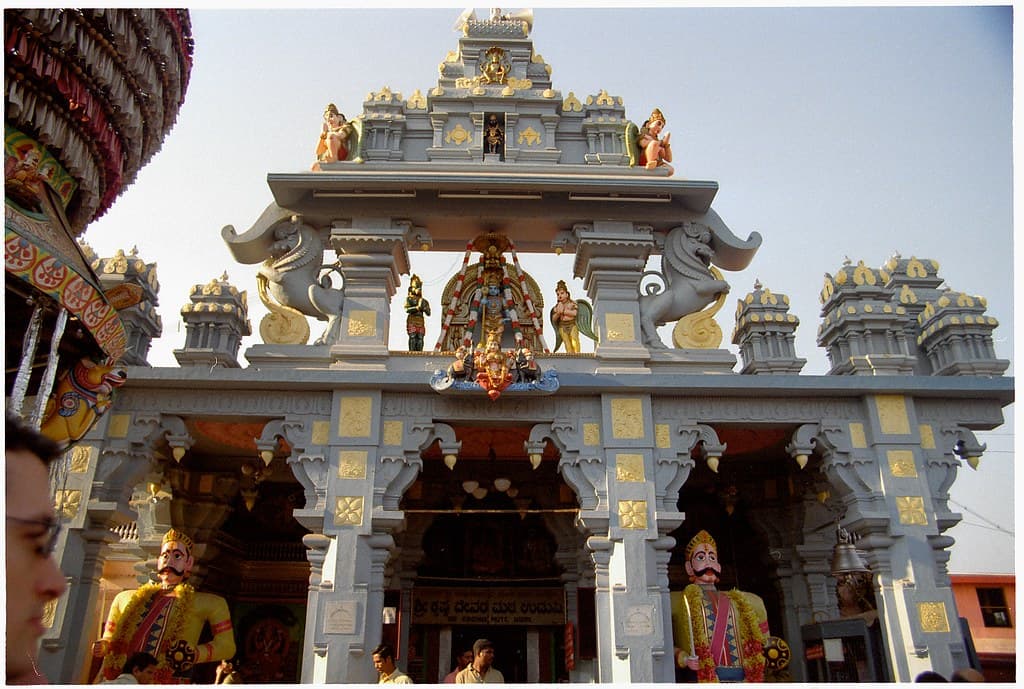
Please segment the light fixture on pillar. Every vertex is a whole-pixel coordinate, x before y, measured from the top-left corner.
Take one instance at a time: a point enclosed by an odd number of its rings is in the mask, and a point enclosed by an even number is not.
[[[831,576],[840,581],[865,574],[869,574],[870,570],[864,562],[853,543],[853,536],[843,527],[837,523],[837,543],[834,549],[830,571]]]
[[[447,440],[442,439],[439,444],[445,466],[450,470],[453,470],[457,462],[459,452],[461,448],[461,441]],[[454,439],[454,434],[451,435]]]
[[[511,486],[511,482],[508,478],[501,477],[494,479],[494,488],[500,492],[507,492]]]
[[[477,490],[479,486],[479,482],[474,480],[467,480],[462,482],[462,487],[464,491],[468,494],[473,494]]]
[[[259,456],[264,463],[264,465],[269,467],[274,457],[279,442],[277,436],[273,436],[270,440],[256,439],[256,445]]]
[[[531,466],[535,470],[540,466],[542,459],[544,450],[546,446],[546,440],[542,439],[538,440],[530,440],[524,441],[524,449],[528,455]]]

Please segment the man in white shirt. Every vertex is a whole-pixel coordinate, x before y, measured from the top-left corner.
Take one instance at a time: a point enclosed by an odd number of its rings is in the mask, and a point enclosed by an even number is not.
[[[377,683],[413,684],[412,679],[398,669],[395,662],[395,653],[393,649],[389,644],[381,643],[372,651],[372,658],[375,669],[381,674]]]
[[[458,674],[455,679],[455,683],[505,683],[501,672],[492,667],[494,656],[494,648],[492,642],[486,639],[478,639],[473,645],[474,661]]]

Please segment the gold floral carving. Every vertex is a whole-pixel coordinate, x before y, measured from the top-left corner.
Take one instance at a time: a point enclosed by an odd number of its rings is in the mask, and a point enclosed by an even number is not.
[[[856,422],[850,422],[849,427],[851,446],[854,448],[866,448],[867,444],[864,426],[862,423]]]
[[[583,445],[593,447],[600,445],[600,426],[596,423],[583,423]]]
[[[567,97],[564,99],[562,107],[564,112],[582,112],[583,106],[574,93],[570,91]]]
[[[315,445],[326,445],[329,441],[329,435],[330,425],[328,421],[313,421],[311,435],[311,443]]]
[[[57,490],[55,493],[55,511],[64,518],[73,519],[77,514],[81,504],[82,490]]]
[[[367,451],[349,450],[341,450],[339,453],[339,459],[338,478],[345,479],[363,479],[366,477],[367,459],[368,455]]]
[[[131,421],[131,415],[127,414],[112,414],[107,429],[107,436],[110,438],[126,438],[127,436]]]
[[[722,329],[713,318],[723,306],[726,300],[727,295],[724,291],[717,298],[715,302],[704,309],[695,313],[685,315],[677,321],[672,334],[674,347],[684,349],[716,349],[720,347],[723,337]],[[715,267],[711,265],[710,270],[717,280],[723,280],[721,272]],[[757,314],[753,314],[750,320],[756,320]],[[765,320],[771,319],[769,314]]]
[[[403,421],[391,420],[383,422],[383,444],[389,446],[401,446],[403,443]]]
[[[899,302],[903,304],[914,304],[918,302],[918,298],[916,294],[909,286],[905,284],[901,288],[899,295]]]
[[[922,449],[935,449],[936,447],[933,429],[929,424],[921,424],[919,427],[919,431],[921,439],[921,445]]]
[[[918,476],[913,451],[909,450],[890,450],[886,453],[891,474],[895,477],[904,478],[914,478]]]
[[[925,511],[923,497],[917,496],[896,496],[896,504],[899,515],[900,524],[925,526],[929,523]]]
[[[125,274],[128,267],[127,257],[122,249],[118,249],[115,254],[115,256],[108,261],[104,267],[103,272],[106,274]]]
[[[927,272],[925,267],[922,262],[914,257],[912,257],[908,262],[906,269],[906,275],[913,277],[920,277],[922,278],[927,277]]]
[[[363,506],[364,498],[361,496],[339,496],[336,500],[336,505],[334,515],[334,525],[339,526],[358,526],[362,524],[363,518]]]
[[[918,603],[918,614],[922,631],[930,633],[948,633],[950,630],[949,622],[944,602],[940,601],[922,602]]]
[[[368,397],[345,397],[341,399],[340,407],[338,437],[366,438],[370,436],[371,426],[372,398]]]
[[[639,454],[616,454],[616,480],[622,482],[641,482],[645,480],[643,455]]]
[[[71,451],[70,472],[75,473],[84,473],[87,471],[92,453],[92,446],[88,445],[75,445]]]
[[[525,143],[529,146],[533,146],[540,145],[542,138],[540,134],[531,127],[528,127],[519,133],[517,141],[521,145]]]
[[[506,82],[510,88],[523,90],[532,88],[533,85],[532,80],[513,77],[508,77]]]
[[[55,616],[59,598],[55,598],[48,601],[44,604],[43,610],[41,618],[41,622],[44,628],[49,629],[53,627],[55,620]]]
[[[632,314],[622,313],[608,313],[605,318],[606,328],[609,341],[619,341],[624,342],[635,341],[635,331],[634,320]]]
[[[374,311],[370,310],[352,310],[349,314],[348,328],[347,331],[349,337],[372,337],[376,335],[376,315]]]
[[[876,395],[875,398],[880,426],[882,433],[894,435],[906,435],[910,433],[910,426],[905,397],[901,395]]]
[[[420,89],[416,89],[407,102],[407,108],[411,110],[421,110],[426,109],[427,102]]]
[[[447,143],[452,143],[458,147],[471,140],[472,134],[463,127],[461,123],[457,123],[447,134],[445,139]]]
[[[647,529],[647,504],[645,500],[624,500],[619,502],[618,513],[621,527],[627,529]]]
[[[853,272],[853,280],[855,285],[874,285],[876,282],[876,277],[873,271],[865,265],[861,259]]]
[[[304,315],[296,310],[286,307],[275,305],[271,313],[266,314],[260,321],[259,331],[264,344],[305,344],[308,340],[310,333],[309,326]]]
[[[671,429],[669,424],[655,424],[655,433],[656,447],[660,449],[667,449],[671,447]]]
[[[616,398],[611,401],[611,411],[613,430],[613,437],[617,439],[640,439],[644,437],[645,433],[642,401],[638,398]]]

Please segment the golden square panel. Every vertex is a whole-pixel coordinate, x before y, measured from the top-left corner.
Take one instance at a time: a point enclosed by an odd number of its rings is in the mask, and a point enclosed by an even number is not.
[[[630,342],[635,341],[635,328],[633,315],[625,313],[607,313],[605,319],[607,335],[607,340],[611,342]]]
[[[585,446],[595,447],[600,445],[600,427],[598,423],[583,423],[583,442]]]
[[[76,445],[71,449],[70,470],[71,473],[85,473],[88,469],[93,452],[93,447],[89,445]]]
[[[391,420],[383,422],[383,444],[390,446],[401,446],[403,443],[403,421]]]
[[[669,424],[655,424],[655,433],[656,447],[660,449],[667,449],[671,447],[671,429]]]
[[[924,449],[936,449],[933,427],[927,424],[918,425],[921,439],[921,447]]]
[[[617,439],[642,439],[645,435],[642,400],[638,398],[616,398],[611,401],[611,411],[613,430],[613,437]]]
[[[626,529],[647,529],[647,504],[645,500],[620,500],[618,510],[620,526]]]
[[[55,493],[54,507],[57,514],[67,519],[73,519],[77,514],[81,504],[82,490],[57,490]]]
[[[348,316],[348,325],[347,332],[349,337],[374,337],[376,334],[376,313],[371,310],[352,310]]]
[[[347,479],[362,479],[366,478],[366,474],[368,454],[367,451],[351,450],[341,450],[339,453],[339,459],[338,478]]]
[[[53,628],[59,598],[55,598],[45,602],[41,618],[41,622],[44,628],[49,629]]]
[[[641,482],[645,480],[644,463],[644,457],[640,454],[616,454],[616,480],[622,482]]]
[[[363,518],[363,504],[364,500],[363,496],[339,496],[336,500],[336,505],[334,515],[334,525],[339,526],[358,526],[362,524]]]
[[[940,601],[933,602],[922,602],[918,603],[918,612],[920,624],[922,631],[932,633],[946,633],[950,632],[949,621],[944,602]]]
[[[929,523],[925,510],[923,497],[917,496],[896,496],[896,502],[900,523],[906,525],[918,525],[925,526]]]
[[[863,424],[858,422],[850,422],[849,427],[851,446],[854,448],[866,448],[867,444],[865,430]]]
[[[329,439],[330,425],[329,421],[318,420],[320,421],[313,421],[311,435],[311,443],[315,445],[325,445],[329,443]]]
[[[113,414],[110,418],[107,429],[107,436],[110,438],[126,438],[127,436],[131,421],[131,414]]]
[[[904,395],[876,395],[875,398],[880,428],[883,433],[894,435],[906,435],[910,433],[910,425],[906,401]]]
[[[373,401],[371,397],[342,397],[340,404],[338,437],[363,438],[370,438],[371,424],[371,416]]]
[[[891,474],[895,477],[908,478],[914,478],[918,477],[913,451],[909,450],[890,450],[886,453]]]

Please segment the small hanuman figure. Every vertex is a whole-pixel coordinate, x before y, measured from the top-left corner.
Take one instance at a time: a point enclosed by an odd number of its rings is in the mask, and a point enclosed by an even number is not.
[[[324,121],[316,152],[317,162],[334,162],[347,160],[348,154],[348,141],[353,132],[353,127],[339,110],[335,104],[331,103],[326,107],[323,117]]]
[[[670,174],[675,170],[669,164],[672,160],[672,156],[670,140],[671,134],[667,132],[663,138],[658,138],[666,123],[665,116],[656,107],[640,129],[637,139],[637,144],[640,150],[640,164],[644,165],[646,169],[650,170],[660,166],[666,167]]]
[[[415,273],[411,278],[405,305],[405,310],[407,314],[407,331],[409,338],[409,351],[422,351],[424,347],[425,329],[425,316],[431,315],[429,302],[422,297],[422,281]]]

